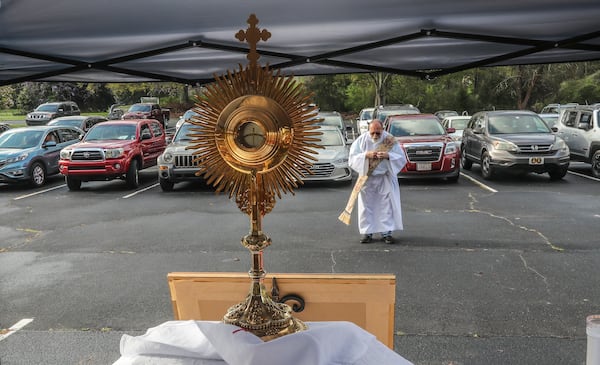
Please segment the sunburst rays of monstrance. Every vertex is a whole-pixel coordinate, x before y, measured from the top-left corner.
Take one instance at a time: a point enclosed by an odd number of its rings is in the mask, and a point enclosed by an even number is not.
[[[228,71],[225,76],[215,76],[215,82],[207,87],[203,97],[198,97],[194,110],[198,115],[192,118],[193,130],[189,135],[193,140],[188,149],[194,150],[195,159],[200,165],[197,175],[202,175],[207,183],[216,187],[216,192],[228,192],[230,200],[234,196],[238,208],[250,217],[250,233],[242,238],[242,245],[250,250],[252,263],[249,275],[251,282],[250,291],[245,300],[229,308],[223,318],[223,322],[236,325],[257,335],[265,341],[306,329],[306,324],[293,317],[289,305],[272,301],[264,286],[263,249],[271,245],[271,239],[262,232],[261,222],[263,216],[271,211],[275,204],[275,197],[280,198],[282,193],[293,193],[304,176],[308,174],[315,158],[320,132],[315,131],[317,108],[310,105],[311,96],[289,76],[284,78],[278,70],[275,74],[268,66],[260,67],[257,62],[259,56],[255,49],[258,41],[266,41],[271,35],[268,31],[257,28],[258,20],[253,13],[248,19],[249,29],[237,33],[236,38],[249,44],[248,65],[235,72]]]

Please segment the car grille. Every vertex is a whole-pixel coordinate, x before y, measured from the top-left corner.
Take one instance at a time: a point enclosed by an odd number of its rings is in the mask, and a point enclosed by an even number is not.
[[[440,160],[440,158],[443,147],[444,146],[440,144],[434,145],[429,144],[427,145],[418,144],[420,145],[405,145],[405,148],[408,160],[411,162],[431,162]]]
[[[72,153],[71,160],[81,160],[85,161],[96,160],[104,160],[104,155],[102,151],[100,150],[76,150]]]
[[[176,155],[175,158],[174,163],[175,167],[198,167],[200,166],[199,161],[194,161],[196,157],[197,156],[187,155]]]
[[[310,169],[312,176],[319,177],[327,177],[331,176],[335,168],[333,164],[329,163],[317,163],[313,165]]]
[[[552,144],[518,144],[519,151],[522,153],[546,153],[550,151],[551,151]]]

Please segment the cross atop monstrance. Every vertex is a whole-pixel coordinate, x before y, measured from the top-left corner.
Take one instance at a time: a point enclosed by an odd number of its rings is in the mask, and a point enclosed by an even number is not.
[[[240,30],[236,33],[235,37],[241,42],[247,41],[250,47],[248,55],[246,57],[249,61],[249,65],[252,69],[257,66],[257,62],[260,57],[257,51],[256,47],[257,43],[261,40],[266,41],[271,37],[271,33],[265,29],[261,30],[257,27],[259,21],[255,14],[251,14],[246,22],[250,25],[246,31]]]
[[[252,13],[247,20],[249,27],[236,33],[235,38],[249,44],[248,65],[233,73],[228,72],[226,76],[215,76],[215,83],[207,85],[204,97],[198,99],[196,111],[199,115],[192,119],[193,133],[187,135],[193,139],[188,149],[194,149],[195,162],[200,166],[197,175],[203,175],[207,183],[215,186],[217,192],[228,191],[230,198],[234,197],[239,209],[250,217],[250,233],[242,238],[241,242],[251,253],[252,266],[248,274],[251,279],[251,286],[246,300],[230,307],[223,318],[223,322],[241,327],[267,340],[306,329],[306,324],[292,316],[292,309],[286,304],[273,301],[264,287],[263,251],[272,241],[262,230],[262,217],[271,211],[275,204],[275,197],[281,197],[281,193],[293,192],[305,175],[310,174],[317,149],[324,148],[318,144],[321,133],[317,131],[317,108],[311,105],[312,95],[308,93],[289,76],[284,77],[258,64],[257,42],[269,40],[271,33],[257,27],[259,20]]]

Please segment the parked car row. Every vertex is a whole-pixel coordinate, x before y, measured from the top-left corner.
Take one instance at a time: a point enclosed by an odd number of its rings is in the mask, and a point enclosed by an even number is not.
[[[480,164],[483,178],[490,179],[503,172],[519,174],[532,173],[547,173],[552,181],[561,179],[566,175],[571,160],[582,161],[591,164],[593,176],[600,177],[600,105],[565,107],[552,128],[538,113],[517,110],[483,111],[471,116],[449,116],[441,120],[433,114],[414,113],[416,107],[394,106],[383,122],[385,130],[395,136],[407,155],[408,162],[397,178],[442,178],[455,183],[459,178],[461,169],[470,170],[474,164]],[[28,182],[35,187],[43,185],[49,175],[62,173],[70,190],[79,190],[83,181],[123,179],[131,189],[139,186],[139,170],[158,165],[158,180],[163,191],[171,191],[177,182],[203,178],[195,175],[202,160],[186,148],[190,142],[188,135],[193,125],[184,117],[169,146],[162,125],[156,119],[141,119],[110,121],[103,117],[59,117],[47,125],[10,129],[0,134],[0,183]],[[348,166],[349,142],[334,115],[322,113],[338,124],[321,126],[323,150],[318,151],[317,160],[305,181],[352,181],[352,172]],[[386,108],[373,108],[373,118],[381,117]]]

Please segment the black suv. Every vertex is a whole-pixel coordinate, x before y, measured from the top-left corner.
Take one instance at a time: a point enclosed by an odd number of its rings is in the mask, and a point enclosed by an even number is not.
[[[543,120],[537,114],[530,111],[515,110],[507,111],[485,111],[474,114],[463,132],[462,141],[461,167],[466,170],[470,170],[473,163],[480,163],[482,175],[486,179],[491,179],[500,170],[508,172],[525,173],[531,172],[540,173],[548,173],[552,180],[561,179],[566,175],[570,161],[568,146],[562,139],[554,134]]]
[[[80,115],[80,110],[77,104],[71,101],[64,101],[60,102],[50,102],[41,104],[32,112],[27,114],[25,122],[28,126],[39,125],[45,125],[51,120],[58,117],[76,115]]]

